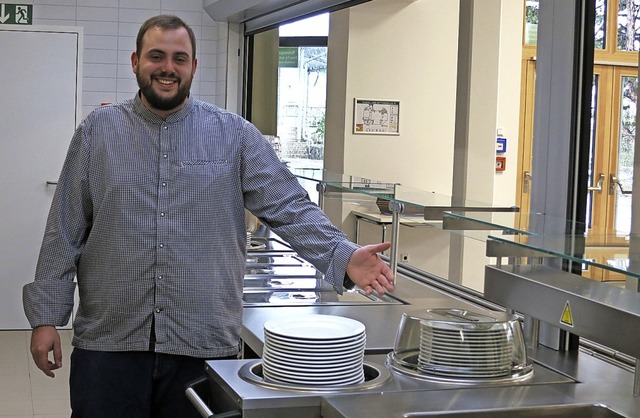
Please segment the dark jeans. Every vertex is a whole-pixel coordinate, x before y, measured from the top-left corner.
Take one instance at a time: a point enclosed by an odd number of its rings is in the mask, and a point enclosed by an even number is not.
[[[184,394],[184,385],[204,375],[204,359],[150,352],[107,352],[91,351],[75,348],[71,355],[70,378],[70,395],[73,418],[202,418]]]

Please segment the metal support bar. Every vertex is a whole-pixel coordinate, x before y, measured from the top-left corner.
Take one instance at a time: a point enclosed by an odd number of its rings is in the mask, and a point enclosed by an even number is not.
[[[634,380],[633,395],[636,397],[640,396],[640,361],[637,357],[636,360],[635,369]]]
[[[324,210],[324,195],[326,191],[327,185],[326,187],[326,183],[321,182],[316,185],[316,188],[318,192],[318,205],[320,209]]]
[[[537,347],[539,341],[540,329],[540,322],[538,319],[534,318],[530,318],[530,322],[529,345],[531,347]]]
[[[397,258],[398,252],[399,222],[400,215],[404,209],[404,205],[399,202],[391,202],[389,206],[392,212],[392,225],[391,238],[390,261],[390,266],[392,271],[395,277],[397,271],[398,262]]]

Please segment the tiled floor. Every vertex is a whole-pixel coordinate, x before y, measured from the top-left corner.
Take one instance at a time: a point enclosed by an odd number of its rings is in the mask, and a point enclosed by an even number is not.
[[[60,333],[63,346],[63,367],[55,372],[55,378],[49,378],[36,368],[33,362],[29,351],[30,331],[0,331],[0,418],[68,418],[70,414],[68,381],[69,371],[69,357],[71,350],[71,331],[61,329]]]

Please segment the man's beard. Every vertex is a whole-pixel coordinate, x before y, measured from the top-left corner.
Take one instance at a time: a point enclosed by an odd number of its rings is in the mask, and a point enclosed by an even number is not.
[[[187,80],[183,85],[182,79],[165,73],[151,75],[151,77],[147,79],[142,77],[140,74],[136,74],[136,78],[142,94],[146,99],[150,106],[158,110],[165,111],[169,111],[182,105],[189,94],[191,83],[191,79]],[[152,87],[153,79],[157,77],[162,78],[176,78],[178,85],[178,91],[173,97],[165,98],[158,95]]]

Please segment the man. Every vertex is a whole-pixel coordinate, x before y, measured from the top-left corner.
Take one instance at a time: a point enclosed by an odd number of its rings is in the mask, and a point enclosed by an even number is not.
[[[75,320],[70,375],[72,417],[198,417],[183,393],[185,383],[203,374],[204,359],[237,356],[242,317],[242,282],[246,253],[245,208],[257,215],[302,256],[325,273],[325,279],[340,291],[344,280],[351,281],[369,293],[392,291],[393,273],[376,254],[389,248],[389,243],[360,247],[348,241],[315,206],[257,129],[239,116],[188,97],[197,65],[195,38],[191,29],[175,16],[158,16],[143,23],[130,61],[141,91],[131,100],[96,109],[80,124],[72,140],[49,215],[34,281],[24,287],[24,308],[33,329],[31,351],[37,367],[50,377],[61,365],[60,339],[55,327],[68,323],[74,301],[75,277],[78,283],[79,303]]]

